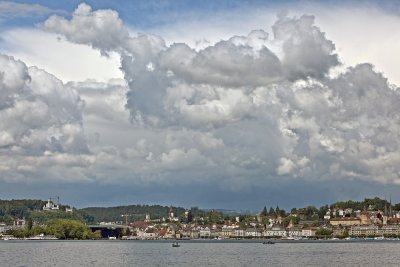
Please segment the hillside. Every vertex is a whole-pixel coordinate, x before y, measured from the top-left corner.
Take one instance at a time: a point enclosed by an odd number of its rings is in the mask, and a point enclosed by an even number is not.
[[[123,221],[126,219],[120,215],[129,215],[128,217],[128,221],[144,220],[146,214],[150,215],[151,219],[160,219],[163,217],[167,217],[169,208],[168,206],[152,205],[130,205],[126,206],[106,207],[92,207],[84,208],[80,210],[92,218],[94,222],[101,222],[103,221],[108,222]],[[179,216],[184,213],[185,209],[180,207],[172,207],[174,212],[175,216]]]
[[[168,217],[169,206],[156,205],[133,205],[110,207],[91,207],[79,209],[74,209],[73,212],[66,213],[64,208],[71,208],[67,205],[60,205],[60,211],[44,211],[42,210],[47,201],[28,199],[20,200],[0,200],[0,222],[4,222],[8,224],[13,224],[14,220],[23,218],[40,223],[44,223],[48,220],[53,219],[73,219],[88,223],[110,222],[125,221],[125,218],[121,215],[128,215],[128,222],[134,221],[143,220],[148,213],[152,219],[159,219]],[[322,219],[328,210],[340,209],[367,210],[385,210],[390,208],[390,203],[386,200],[376,197],[374,198],[367,198],[361,201],[352,201],[354,200],[336,202],[329,205],[324,205],[318,208],[314,206],[309,206],[301,208],[295,208],[291,209],[290,214],[299,216],[297,217],[308,220],[315,220]],[[279,214],[285,218],[290,213],[278,208],[275,209],[271,207],[268,211],[265,206],[261,214],[265,216],[275,216]],[[197,207],[191,207],[192,216],[208,216],[211,210],[201,210]],[[249,213],[243,211],[237,212],[229,210],[216,210],[216,212],[231,216],[244,215]],[[172,207],[174,214],[179,217],[184,214],[185,209],[181,207]],[[400,203],[392,205],[392,210],[400,210]]]
[[[41,210],[44,205],[47,202],[39,200],[24,199],[22,200],[0,200],[0,221],[6,222],[8,223],[12,222],[16,218],[28,218],[33,210]]]
[[[78,220],[84,222],[90,219],[87,215],[82,212],[78,210],[74,210],[74,212],[70,213],[65,213],[65,208],[71,208],[67,205],[60,205],[60,211],[43,211],[43,207],[47,202],[47,201],[28,199],[16,200],[12,200],[0,200],[0,222],[4,222],[8,224],[13,224],[15,219],[22,219],[31,220],[40,223],[44,223],[50,219],[60,218],[67,219],[73,219]]]

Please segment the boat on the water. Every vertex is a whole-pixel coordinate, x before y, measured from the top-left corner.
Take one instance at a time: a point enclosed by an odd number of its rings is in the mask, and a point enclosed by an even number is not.
[[[264,241],[263,244],[275,244],[275,242],[271,241]]]
[[[172,247],[180,247],[180,246],[178,242],[174,242],[173,244],[172,242]]]

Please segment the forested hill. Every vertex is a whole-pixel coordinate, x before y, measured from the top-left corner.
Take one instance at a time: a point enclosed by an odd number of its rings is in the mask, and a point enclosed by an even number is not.
[[[90,220],[90,217],[78,210],[74,209],[74,212],[70,213],[65,212],[65,208],[70,208],[70,205],[60,205],[60,210],[56,211],[51,211],[47,212],[43,211],[43,207],[47,202],[47,201],[28,199],[22,199],[16,200],[0,200],[0,222],[4,222],[8,224],[13,224],[14,220],[19,219],[23,219],[30,220],[34,221],[38,223],[44,223],[51,219],[59,218],[81,220],[79,221],[85,222]]]
[[[150,215],[152,219],[156,219],[166,217],[168,216],[169,206],[153,205],[134,205],[110,207],[91,207],[80,209],[76,209],[71,213],[66,213],[64,208],[70,208],[70,205],[60,205],[60,211],[43,211],[43,206],[48,202],[46,201],[29,199],[9,200],[0,200],[0,222],[5,222],[8,224],[12,224],[15,219],[30,219],[40,223],[45,222],[50,219],[59,218],[72,219],[76,219],[86,223],[96,223],[104,221],[107,222],[126,221],[122,215],[129,215],[127,220],[132,221],[143,220],[146,214]],[[184,214],[185,209],[181,207],[172,207],[175,217]]]
[[[18,218],[22,219],[24,217],[29,217],[30,213],[35,210],[41,210],[46,203],[47,202],[40,200],[25,199],[21,200],[0,200],[0,221],[3,221],[14,220],[14,218]]]
[[[128,215],[128,222],[143,220],[148,213],[152,219],[159,219],[168,217],[169,206],[156,205],[134,205],[110,207],[91,207],[80,209],[74,209],[73,212],[65,212],[65,208],[71,206],[65,205],[60,205],[60,211],[43,211],[43,207],[48,201],[28,199],[20,200],[0,200],[0,222],[5,222],[11,225],[15,219],[20,219],[24,218],[40,223],[44,223],[50,219],[58,218],[79,220],[86,223],[110,222],[125,221],[125,217],[121,215]],[[390,205],[389,201],[376,197],[374,198],[367,198],[362,201],[344,201],[322,206],[319,209],[314,206],[309,206],[302,208],[293,208],[289,213],[293,215],[295,214],[304,219],[322,219],[328,210],[350,208],[354,210],[383,210],[391,208],[396,211],[400,210],[400,203]],[[285,216],[290,214],[278,208],[274,209],[271,206],[269,213],[265,207],[261,214],[266,216],[279,214]],[[200,210],[196,207],[191,207],[192,216],[205,215],[207,211]],[[185,209],[181,207],[172,207],[175,216],[179,217],[184,214]],[[228,214],[228,212],[221,211]]]
[[[128,215],[128,221],[144,220],[146,214],[150,215],[151,219],[160,219],[168,216],[169,206],[151,205],[129,205],[127,206],[105,207],[90,207],[81,209],[79,210],[91,217],[94,222],[106,222],[125,221],[125,218],[121,215]],[[180,207],[172,207],[175,216],[179,216],[184,214],[185,209]]]
[[[351,208],[355,210],[364,210],[369,209],[380,210],[384,211],[385,207],[389,208],[391,203],[390,204],[388,200],[381,199],[377,197],[373,198],[366,198],[362,201],[351,201],[353,200],[338,202],[334,203],[329,206],[332,208]],[[400,210],[400,203],[398,204],[393,204],[392,202],[392,209],[396,210]]]

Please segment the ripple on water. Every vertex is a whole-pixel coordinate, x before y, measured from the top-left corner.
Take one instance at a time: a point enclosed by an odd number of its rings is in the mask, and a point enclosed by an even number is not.
[[[340,243],[277,243],[273,245],[264,245],[260,243],[181,242],[181,247],[173,248],[170,242],[115,241],[0,241],[0,260],[1,266],[82,266],[212,266],[356,266],[399,266],[400,256],[397,252],[400,248],[400,242]]]

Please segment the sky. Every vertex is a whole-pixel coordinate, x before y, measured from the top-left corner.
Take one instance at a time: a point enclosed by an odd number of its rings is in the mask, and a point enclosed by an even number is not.
[[[49,196],[59,196],[62,203],[79,207],[136,204],[156,204],[189,207],[260,210],[265,206],[279,206],[288,209],[312,204],[318,206],[348,199],[360,200],[366,197],[391,197],[394,202],[400,202],[400,137],[400,77],[398,45],[400,41],[400,3],[395,1],[144,1],[0,1],[0,199],[34,198],[45,199]]]

